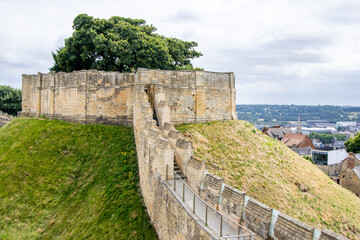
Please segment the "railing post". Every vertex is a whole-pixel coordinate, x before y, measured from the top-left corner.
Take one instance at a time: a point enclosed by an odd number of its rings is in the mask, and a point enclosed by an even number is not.
[[[193,194],[193,214],[195,214],[195,194]]]
[[[220,215],[220,237],[222,237],[222,231],[223,219],[222,215]]]
[[[183,181],[183,202],[185,202],[185,183]]]
[[[205,226],[209,225],[208,224],[207,222],[208,218],[208,207],[209,206],[205,205],[206,209],[205,214]]]
[[[174,174],[174,192],[176,192],[176,174]]]
[[[168,163],[166,166],[166,181],[168,181]]]

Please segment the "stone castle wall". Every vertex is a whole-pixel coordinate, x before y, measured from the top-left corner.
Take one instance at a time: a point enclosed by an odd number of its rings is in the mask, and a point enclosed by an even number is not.
[[[22,110],[22,116],[44,116],[68,121],[84,123],[95,123],[129,125],[133,125],[133,115],[135,79],[137,85],[142,85],[149,95],[154,98],[154,88],[162,87],[162,100],[166,102],[169,107],[169,122],[174,123],[185,123],[227,119],[236,119],[235,106],[235,82],[233,73],[217,73],[201,71],[168,71],[160,70],[140,69],[135,73],[106,72],[94,70],[65,73],[55,73],[31,75],[23,75],[22,88],[23,93]]]
[[[13,116],[9,115],[5,113],[0,110],[0,127],[4,126],[6,123],[13,119]]]
[[[134,73],[125,73],[94,71],[79,71],[68,73],[55,73],[31,75],[23,75],[22,90],[23,94],[22,109],[22,115],[29,116],[41,116],[74,122],[87,123],[98,123],[111,124],[132,125],[133,103],[132,105],[134,80]]]
[[[42,115],[74,122],[132,125],[134,129],[139,169],[141,190],[148,213],[160,239],[219,239],[218,235],[202,224],[191,211],[189,211],[169,187],[169,182],[173,178],[174,160],[185,175],[188,185],[209,204],[234,221],[244,225],[262,239],[343,239],[327,230],[317,231],[320,238],[315,237],[315,229],[276,211],[250,198],[244,193],[225,184],[224,180],[207,172],[204,161],[193,156],[193,144],[184,138],[180,132],[175,129],[174,124],[229,119],[236,119],[234,77],[232,73],[216,73],[200,71],[167,71],[140,69],[135,73],[124,73],[93,71],[84,71],[69,73],[56,73],[32,75],[23,75],[23,115],[38,116]]]
[[[328,238],[328,236],[339,236],[327,230],[320,231],[313,228],[248,197],[245,193],[225,184],[223,179],[206,171],[206,167],[203,160],[193,157],[194,150],[191,142],[185,139],[170,121],[171,113],[166,94],[166,89],[161,85],[155,85],[152,98],[145,86],[151,81],[149,76],[147,83],[137,85],[135,90],[136,102],[134,109],[134,128],[139,164],[141,189],[150,218],[156,229],[160,239],[219,239],[218,235],[207,228],[190,212],[186,210],[171,190],[167,184],[169,179],[173,179],[172,171],[174,166],[174,160],[186,176],[186,180],[190,187],[210,205],[234,221],[242,224],[257,235],[257,239],[272,239],[279,240],[292,239],[296,240],[311,239],[342,239],[341,236],[334,238]],[[153,118],[154,110],[157,117],[157,123]]]

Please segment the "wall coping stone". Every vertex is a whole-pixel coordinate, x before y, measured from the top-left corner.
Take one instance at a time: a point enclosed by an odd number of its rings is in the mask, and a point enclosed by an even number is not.
[[[293,218],[289,216],[282,213],[281,213],[277,216],[280,217],[281,217],[287,220],[288,221],[292,222],[297,225],[303,228],[308,231],[313,231],[314,229],[315,228],[311,227],[304,223],[300,222],[300,221]]]
[[[333,232],[327,229],[323,229],[322,231],[319,239],[322,239],[323,235],[329,238],[333,238],[335,240],[335,239],[340,240],[349,240],[349,239]]]
[[[153,139],[155,139],[160,135],[160,131],[156,129],[151,129],[149,133],[149,137]]]

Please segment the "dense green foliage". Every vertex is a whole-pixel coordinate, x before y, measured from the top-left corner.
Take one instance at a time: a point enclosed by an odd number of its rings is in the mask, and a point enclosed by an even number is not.
[[[190,59],[201,57],[202,54],[194,50],[198,43],[191,41],[185,41],[174,38],[168,38],[155,33],[156,29],[153,25],[147,25],[145,20],[119,17],[115,16],[108,19],[102,19],[94,18],[85,14],[80,14],[74,19],[73,26],[74,31],[71,37],[65,39],[65,45],[57,50],[56,53],[52,53],[55,63],[51,70],[70,72],[75,70],[92,69],[97,69],[111,71],[129,72],[141,67],[146,68],[153,68],[173,70],[182,69],[193,69]]]
[[[360,153],[360,133],[358,133],[354,138],[350,138],[349,140],[345,142],[345,145],[347,152]]]
[[[96,125],[82,125],[56,121],[40,120],[20,118],[12,121],[0,129],[0,239],[157,239],[156,233],[150,223],[138,191],[138,184],[139,180],[133,133],[132,128]]]
[[[245,120],[250,122],[254,124],[259,124],[280,125],[284,125],[291,121],[297,121],[300,113],[301,121],[312,120],[327,120],[332,123],[339,121],[360,121],[360,107],[333,106],[329,105],[317,106],[295,105],[237,105],[236,109],[239,119]],[[264,119],[264,122],[259,122],[258,119]],[[277,121],[273,121],[274,118]]]
[[[0,86],[0,111],[2,111],[8,114],[15,116],[17,115],[17,112],[21,111],[22,106],[21,102],[22,102],[21,90],[10,88],[12,87],[6,86]]]
[[[309,135],[310,138],[313,139],[318,139],[323,143],[329,144],[334,142],[334,138],[335,138],[340,141],[343,141],[347,139],[347,135],[345,134],[329,134],[321,133],[311,132]]]

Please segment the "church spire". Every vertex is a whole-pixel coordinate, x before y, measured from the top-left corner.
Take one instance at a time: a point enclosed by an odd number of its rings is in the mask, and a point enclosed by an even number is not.
[[[300,113],[298,119],[298,124],[296,132],[298,134],[302,134],[302,132],[300,120]]]

